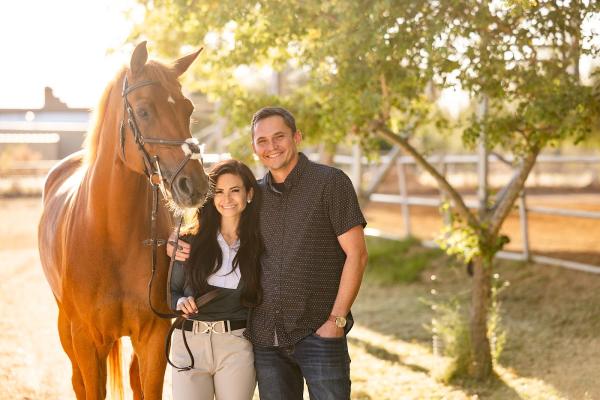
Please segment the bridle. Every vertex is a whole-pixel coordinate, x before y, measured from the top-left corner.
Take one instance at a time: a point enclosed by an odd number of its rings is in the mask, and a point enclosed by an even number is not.
[[[150,238],[143,241],[144,246],[152,246],[151,276],[148,285],[148,302],[151,309],[158,317],[168,319],[176,318],[180,319],[183,313],[179,310],[172,313],[164,313],[157,310],[153,305],[151,299],[152,287],[157,265],[158,247],[165,244],[166,240],[157,238],[158,195],[159,189],[164,198],[168,198],[161,167],[158,155],[151,155],[145,148],[145,143],[169,146],[181,146],[185,156],[168,180],[168,187],[172,190],[175,179],[188,162],[192,159],[198,160],[202,163],[203,144],[201,146],[196,138],[178,139],[169,139],[144,137],[138,124],[133,110],[128,100],[127,95],[137,89],[146,86],[161,84],[157,81],[147,80],[141,81],[129,86],[126,75],[123,82],[122,96],[124,105],[123,118],[120,125],[120,146],[123,158],[125,160],[125,117],[136,144],[144,162],[145,172],[151,186],[153,202],[150,219]],[[194,368],[194,359],[184,333],[183,338],[185,346],[191,359],[191,364],[187,367],[179,367],[173,364],[169,359],[170,338],[174,329],[178,326],[175,322],[171,327],[167,336],[165,345],[168,363],[179,370],[188,370]],[[206,303],[214,298],[217,293],[213,291],[202,296],[202,301]],[[177,238],[174,243],[177,244],[182,220],[180,215],[176,224],[177,228]],[[175,259],[175,250],[170,260],[169,275]]]
[[[172,189],[174,180],[190,159],[196,159],[202,161],[203,145],[200,145],[196,138],[178,139],[149,138],[143,136],[136,119],[135,114],[128,100],[127,95],[137,89],[146,86],[154,85],[160,82],[149,80],[141,81],[129,86],[127,77],[124,77],[122,94],[124,107],[123,118],[120,125],[120,146],[123,157],[125,160],[125,114],[127,114],[127,121],[145,165],[145,172],[151,184],[160,186],[162,192],[166,197],[166,192],[163,184],[164,180],[159,160],[158,155],[151,156],[145,148],[145,143],[169,146],[180,146],[185,154],[184,158],[177,167],[168,181],[168,186]]]

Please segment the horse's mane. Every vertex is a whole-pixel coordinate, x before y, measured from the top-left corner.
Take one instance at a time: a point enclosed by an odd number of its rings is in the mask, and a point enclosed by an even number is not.
[[[84,149],[84,160],[85,164],[90,165],[95,161],[100,141],[100,135],[107,112],[109,112],[108,107],[109,101],[113,90],[122,91],[121,85],[128,68],[124,66],[106,87],[103,92],[97,106],[94,111],[93,121],[86,135],[83,147]],[[182,98],[181,85],[172,66],[167,66],[159,62],[153,61],[148,61],[143,68],[144,79],[156,81],[175,99]],[[113,134],[117,135],[118,131]]]

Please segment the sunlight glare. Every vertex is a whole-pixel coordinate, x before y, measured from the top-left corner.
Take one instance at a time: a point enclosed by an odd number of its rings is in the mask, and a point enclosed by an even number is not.
[[[94,107],[104,87],[122,64],[128,61],[132,48],[122,46],[133,24],[133,20],[128,20],[123,13],[134,5],[132,0],[109,0],[101,2],[86,0],[79,1],[69,0],[24,0],[24,1],[0,3],[0,33],[4,39],[1,51],[3,61],[0,82],[2,89],[0,108],[35,108],[43,106],[44,87],[49,86],[54,89],[54,94],[71,107]],[[111,53],[110,48],[119,49]]]

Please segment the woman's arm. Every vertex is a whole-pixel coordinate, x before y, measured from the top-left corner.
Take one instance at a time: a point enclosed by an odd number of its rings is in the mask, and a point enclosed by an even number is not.
[[[186,297],[184,293],[185,279],[185,275],[184,266],[183,262],[175,261],[173,264],[170,279],[171,309],[178,309],[178,302],[181,297]]]
[[[185,267],[183,262],[179,261],[174,261],[172,268],[170,279],[171,308],[177,310],[181,310],[184,312],[184,316],[187,317],[198,312],[198,309],[195,303],[195,299],[191,296],[185,296]]]

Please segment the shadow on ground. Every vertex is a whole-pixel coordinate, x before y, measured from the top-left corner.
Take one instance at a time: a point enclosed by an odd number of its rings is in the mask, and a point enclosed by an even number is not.
[[[483,386],[467,381],[452,383],[459,390],[488,399],[519,399],[527,390],[517,386],[536,383],[557,398],[590,399],[600,398],[600,381],[596,378],[600,365],[600,311],[600,276],[556,267],[502,261],[497,264],[498,279],[511,283],[500,295],[502,325],[507,333],[507,339],[499,363],[502,369],[509,372]],[[356,322],[392,339],[431,347],[431,335],[426,328],[431,322],[433,314],[427,302],[432,299],[431,290],[448,295],[459,294],[467,298],[470,290],[470,279],[461,268],[449,268],[443,264],[426,269],[418,283],[389,285],[374,284],[366,282],[353,309]],[[382,360],[402,364],[416,372],[427,373],[422,366],[404,362],[402,355],[390,352],[385,346],[350,339],[353,344]],[[433,282],[430,275],[437,275]],[[562,253],[555,256],[566,256]]]

